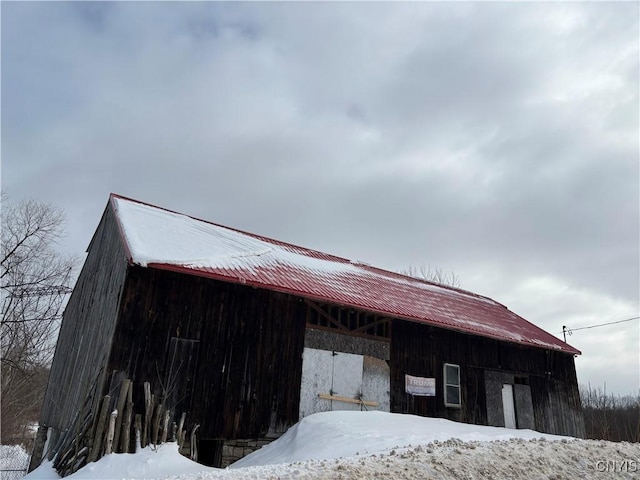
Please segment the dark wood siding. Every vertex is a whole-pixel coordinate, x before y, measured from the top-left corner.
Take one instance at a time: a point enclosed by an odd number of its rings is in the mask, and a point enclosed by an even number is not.
[[[108,357],[117,318],[118,306],[124,283],[127,269],[126,255],[111,206],[108,204],[90,244],[87,257],[64,313],[41,416],[41,425],[54,428],[59,433],[71,424],[76,414],[95,385],[97,390],[101,390],[105,363]]]
[[[579,436],[583,436],[583,425],[573,356],[560,352],[522,346],[404,321],[395,320],[392,327],[391,358],[391,412],[407,413],[487,425],[487,393],[485,389],[485,371],[490,370],[509,373],[530,384],[536,430],[544,432]],[[460,364],[460,375],[462,408],[445,408],[443,397],[443,363]],[[415,397],[404,393],[404,374],[425,377],[436,377],[436,397]],[[496,400],[489,398],[489,403]]]
[[[134,404],[141,405],[142,383],[149,380],[155,394],[174,399],[174,404],[168,406],[176,416],[187,410],[187,424],[200,423],[199,438],[254,438],[265,434],[270,429],[287,428],[298,420],[302,352],[304,343],[305,315],[306,307],[302,300],[285,294],[166,271],[131,267],[122,301],[121,316],[109,363],[109,371],[126,372],[134,382]],[[183,364],[190,364],[184,375],[172,375],[171,345],[178,339],[188,340],[197,346],[197,360],[193,362],[183,355]],[[176,378],[180,385],[167,385],[167,378]],[[179,396],[169,394],[176,389],[185,391]],[[193,386],[184,386],[188,380]]]

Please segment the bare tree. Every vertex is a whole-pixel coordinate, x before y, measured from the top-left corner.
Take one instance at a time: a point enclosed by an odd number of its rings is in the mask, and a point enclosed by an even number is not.
[[[459,277],[452,271],[446,271],[441,268],[422,265],[418,266],[419,267],[412,266],[407,269],[400,272],[405,275],[415,278],[428,281],[440,285],[451,286],[449,287],[459,288],[461,284]]]
[[[66,298],[70,292],[75,259],[58,253],[54,247],[63,235],[64,216],[61,211],[50,205],[31,200],[13,204],[3,195],[1,218],[2,232],[2,242],[0,252],[1,299],[2,305],[0,355],[2,377],[0,386],[2,395],[0,433],[1,443],[20,442],[25,438],[29,422],[37,421],[48,374],[48,369],[55,346],[55,337]]]
[[[580,393],[583,410],[585,425],[586,438],[614,441],[640,442],[640,394],[623,396],[617,396],[606,392],[606,382],[604,388],[594,387],[590,385],[580,385]]]

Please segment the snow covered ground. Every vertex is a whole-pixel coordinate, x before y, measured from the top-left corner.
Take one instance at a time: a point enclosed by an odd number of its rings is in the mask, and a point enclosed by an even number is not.
[[[21,445],[0,445],[0,480],[17,480],[24,476],[28,467],[30,456]]]
[[[147,448],[134,455],[112,454],[66,478],[94,480],[105,479],[145,480],[150,479],[209,480],[218,479],[368,479],[372,478],[391,479],[550,479],[640,478],[640,444],[584,440],[542,434],[529,430],[519,430],[463,424],[445,420],[379,412],[325,412],[306,417],[277,441],[246,457],[227,469],[215,469],[196,464],[179,455],[175,444],[166,444],[156,449]],[[26,476],[27,480],[53,480],[59,478],[48,463]]]

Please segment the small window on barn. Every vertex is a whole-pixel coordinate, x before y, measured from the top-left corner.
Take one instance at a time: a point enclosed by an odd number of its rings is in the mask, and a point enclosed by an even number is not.
[[[446,407],[461,408],[460,375],[460,369],[459,365],[444,363],[444,402]]]

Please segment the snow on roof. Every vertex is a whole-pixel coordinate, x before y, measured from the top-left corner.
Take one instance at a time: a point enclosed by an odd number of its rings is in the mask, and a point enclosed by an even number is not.
[[[492,299],[462,290],[438,285],[342,258],[226,227],[112,194],[111,200],[129,255],[129,262],[145,267],[170,270],[269,289],[335,304],[347,306],[444,328],[515,343],[579,354],[579,351],[520,317]]]

